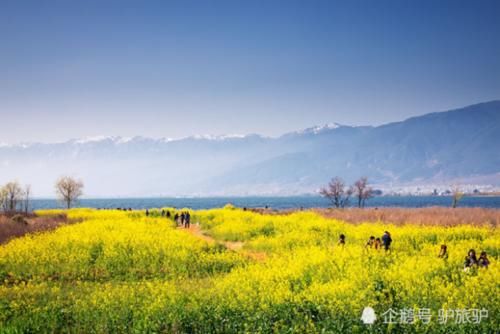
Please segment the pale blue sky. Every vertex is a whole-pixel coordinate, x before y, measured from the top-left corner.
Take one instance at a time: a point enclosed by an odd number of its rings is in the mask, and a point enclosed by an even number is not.
[[[49,142],[96,135],[180,137],[196,134],[258,133],[272,135],[330,122],[358,125],[386,123],[417,115],[500,98],[500,1],[143,1],[133,0],[107,1],[42,1],[5,0],[0,2],[0,120],[2,127],[0,142],[42,141]]]

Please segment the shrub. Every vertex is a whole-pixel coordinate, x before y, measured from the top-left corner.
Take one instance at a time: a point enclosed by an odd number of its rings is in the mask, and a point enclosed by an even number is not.
[[[18,224],[22,224],[27,225],[28,223],[24,216],[21,214],[15,214],[11,219],[12,221]]]

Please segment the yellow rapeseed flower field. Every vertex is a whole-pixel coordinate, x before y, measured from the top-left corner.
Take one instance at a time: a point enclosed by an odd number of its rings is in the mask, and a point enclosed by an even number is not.
[[[499,328],[499,268],[497,264],[500,248],[500,236],[495,227],[464,225],[449,227],[386,224],[382,222],[353,224],[326,218],[312,212],[298,212],[284,215],[267,215],[228,207],[223,209],[191,211],[193,230],[178,229],[173,220],[163,217],[155,209],[147,216],[141,211],[75,209],[67,212],[69,218],[77,222],[45,233],[15,239],[0,247],[0,333],[311,333],[496,333]],[[488,268],[463,269],[464,258],[469,249],[487,252],[491,262]],[[391,232],[393,241],[390,252],[365,246],[370,236],[380,237],[385,230]],[[371,325],[360,320],[366,306],[373,308],[377,318]],[[448,255],[445,259],[437,257],[441,243],[448,245]],[[48,210],[36,213],[49,216],[62,211]],[[337,244],[340,234],[345,234],[345,245]]]

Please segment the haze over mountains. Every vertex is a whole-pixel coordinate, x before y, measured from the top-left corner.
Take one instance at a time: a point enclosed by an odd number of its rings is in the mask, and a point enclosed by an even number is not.
[[[64,143],[50,144],[39,143],[14,145],[0,144],[0,184],[15,179],[32,185],[35,196],[53,196],[54,180],[61,175],[70,175],[84,179],[86,196],[180,196],[241,195],[283,195],[311,193],[337,175],[350,182],[361,176],[368,176],[371,182],[385,186],[412,183],[421,184],[467,181],[500,185],[500,101],[492,101],[445,112],[432,113],[376,127],[357,127],[332,124],[310,128],[273,138],[256,135],[236,136],[197,136],[174,140],[166,139],[106,137],[70,140]]]

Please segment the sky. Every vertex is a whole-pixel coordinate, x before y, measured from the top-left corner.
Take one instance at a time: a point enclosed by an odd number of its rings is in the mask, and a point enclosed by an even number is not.
[[[133,0],[47,1],[1,0],[0,8],[0,143],[39,142],[56,142],[100,135],[178,138],[198,134],[241,134],[256,133],[272,136],[330,122],[352,125],[377,125],[435,111],[441,111],[500,98],[500,1],[404,1],[257,1],[146,1]]]

